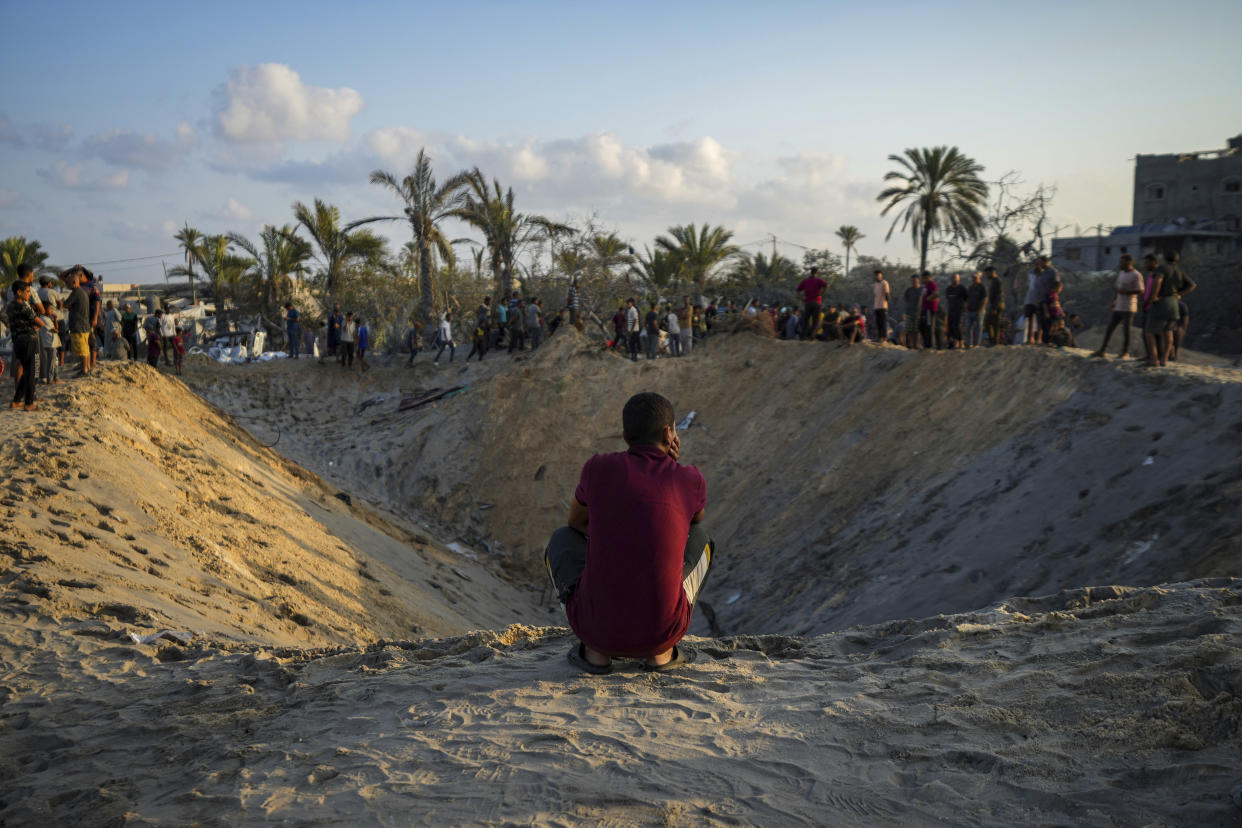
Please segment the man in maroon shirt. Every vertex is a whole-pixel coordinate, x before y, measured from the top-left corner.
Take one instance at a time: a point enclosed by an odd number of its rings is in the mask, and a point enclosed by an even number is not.
[[[818,267],[812,267],[810,275],[799,283],[795,292],[801,294],[804,302],[803,339],[812,339],[821,322],[822,316],[822,293],[828,284],[818,276]]]
[[[610,673],[613,658],[641,658],[647,671],[666,670],[692,660],[693,653],[677,645],[688,629],[691,613],[716,549],[701,525],[706,503],[706,482],[697,468],[678,464],[680,445],[671,402],[650,391],[632,396],[623,409],[623,436],[629,447],[625,452],[595,455],[584,465],[565,526],[553,533],[545,553],[545,565],[579,642],[569,652],[569,661],[587,673]]]

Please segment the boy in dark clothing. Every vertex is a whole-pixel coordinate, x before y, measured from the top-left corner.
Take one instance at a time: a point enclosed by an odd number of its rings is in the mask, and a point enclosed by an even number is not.
[[[43,324],[29,304],[31,288],[26,281],[19,279],[12,286],[13,298],[4,309],[8,319],[14,355],[14,368],[15,392],[11,407],[32,411],[38,409],[35,400],[36,376],[35,362],[38,351],[38,336]]]
[[[909,349],[918,349],[918,326],[922,296],[922,289],[918,275],[911,275],[911,285],[905,291],[903,295],[904,307],[902,335],[902,344]]]

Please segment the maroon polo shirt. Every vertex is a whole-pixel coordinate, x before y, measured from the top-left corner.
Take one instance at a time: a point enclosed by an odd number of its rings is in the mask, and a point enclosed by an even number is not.
[[[696,467],[680,465],[657,446],[634,445],[625,452],[595,455],[584,465],[574,497],[589,510],[589,546],[584,571],[566,606],[569,623],[580,639],[595,650],[617,657],[644,657],[667,650],[686,634],[692,610],[682,587],[684,552],[693,516],[706,506],[706,480]]]
[[[802,292],[805,298],[806,303],[822,303],[821,293],[827,287],[827,283],[823,280],[817,277],[807,277],[799,283],[796,290]]]

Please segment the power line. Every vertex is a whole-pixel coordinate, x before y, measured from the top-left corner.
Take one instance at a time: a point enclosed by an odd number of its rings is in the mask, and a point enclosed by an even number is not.
[[[96,266],[141,261],[163,258],[182,255],[182,251],[174,251],[173,253],[159,254],[155,255],[114,260],[91,262],[85,262],[81,264]]]

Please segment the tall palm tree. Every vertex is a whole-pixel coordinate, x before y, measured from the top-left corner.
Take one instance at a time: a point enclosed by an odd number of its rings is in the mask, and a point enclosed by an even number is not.
[[[198,304],[194,266],[198,262],[204,237],[198,230],[189,226],[187,221],[183,229],[172,236],[178,242],[184,253],[185,263],[183,268],[176,269],[179,273],[188,277],[192,292],[192,304]]]
[[[705,222],[698,230],[693,224],[669,227],[669,236],[660,236],[655,241],[656,247],[673,255],[677,261],[682,276],[691,280],[701,290],[714,267],[740,253],[740,248],[729,243],[734,234],[720,226],[710,227]]]
[[[194,246],[195,251],[193,262],[199,266],[211,287],[217,321],[217,335],[226,333],[229,327],[224,298],[226,285],[232,290],[232,298],[236,301],[236,289],[243,273],[254,265],[254,260],[233,254],[230,249],[233,241],[226,234],[203,236],[199,238]],[[168,269],[169,276],[189,276],[190,266],[179,266]]]
[[[465,175],[466,189],[461,206],[453,214],[477,229],[483,236],[493,277],[497,285],[502,285],[506,296],[514,289],[517,258],[527,246],[537,241],[552,239],[572,233],[574,228],[539,215],[522,213],[516,210],[513,189],[503,190],[498,180],[493,179],[491,186],[477,167]]]
[[[856,226],[850,225],[845,225],[836,230],[836,235],[841,241],[845,249],[845,276],[848,280],[850,270],[849,265],[850,253],[852,249],[856,251],[856,245],[858,241],[865,237]]]
[[[18,267],[23,264],[28,264],[33,267],[36,275],[41,275],[48,269],[46,263],[49,254],[42,249],[40,243],[36,240],[27,241],[24,237],[17,236],[5,238],[0,244],[0,263],[2,263],[5,282],[16,280]]]
[[[902,155],[890,155],[889,159],[901,167],[886,173],[883,180],[902,182],[888,187],[877,196],[878,201],[887,202],[880,215],[885,215],[894,207],[906,203],[905,209],[895,218],[886,236],[887,241],[900,222],[902,230],[910,229],[913,241],[920,251],[920,271],[925,271],[929,244],[933,235],[947,233],[967,239],[977,238],[983,221],[981,209],[986,203],[988,186],[979,176],[983,169],[976,161],[960,153],[957,147],[940,146],[932,148],[907,148]]]
[[[282,305],[282,289],[290,276],[304,272],[306,264],[313,255],[312,245],[296,234],[296,227],[287,224],[280,228],[265,224],[259,236],[259,246],[237,233],[228,234],[229,241],[252,259],[255,263],[252,270],[258,288],[263,295],[264,310],[271,312]]]
[[[317,250],[317,254],[323,269],[325,294],[331,299],[342,276],[345,267],[352,262],[362,260],[372,260],[381,255],[385,244],[383,239],[365,230],[356,229],[361,226],[380,219],[373,218],[360,220],[341,225],[339,209],[315,198],[313,210],[300,202],[295,202],[292,207],[296,223],[304,228]]]
[[[419,273],[421,311],[425,319],[431,320],[434,308],[434,295],[432,282],[433,262],[433,249],[445,263],[455,264],[455,257],[451,242],[440,230],[439,223],[454,214],[463,202],[466,173],[459,173],[438,186],[425,150],[420,148],[412,173],[399,180],[391,173],[380,170],[373,171],[370,177],[371,183],[381,185],[393,191],[404,203],[404,216],[378,217],[372,220],[398,220],[403,218],[409,222],[417,254]]]
[[[679,261],[673,253],[657,247],[654,253],[649,247],[644,247],[644,253],[636,256],[630,271],[643,281],[645,285],[653,287],[659,290],[666,290],[681,278],[681,270]]]

